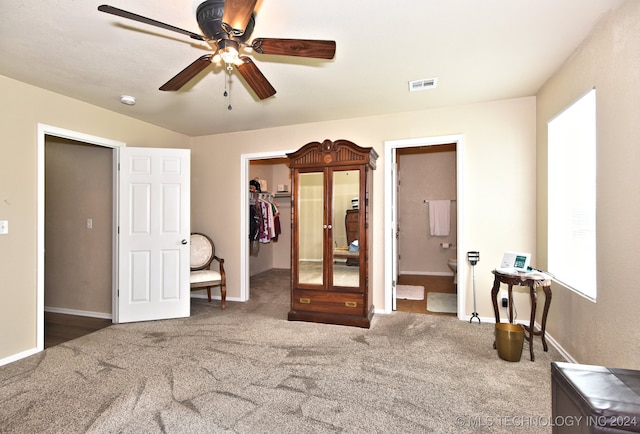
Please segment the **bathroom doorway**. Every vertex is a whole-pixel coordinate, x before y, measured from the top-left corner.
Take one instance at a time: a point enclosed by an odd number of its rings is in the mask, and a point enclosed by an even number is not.
[[[457,266],[457,205],[456,142],[436,145],[411,147],[398,149],[396,153],[397,175],[397,254],[398,267],[396,301],[396,310],[421,314],[456,315],[457,297],[455,273]],[[431,227],[430,207],[437,205],[436,201],[445,201],[440,203],[446,222],[438,227]]]
[[[458,319],[464,319],[466,300],[466,267],[457,267],[461,257],[464,261],[465,244],[464,231],[465,224],[463,188],[464,162],[464,135],[450,135],[386,141],[384,153],[386,163],[384,169],[384,220],[385,306],[384,313],[390,313],[397,309],[397,292],[399,288],[399,276],[404,275],[412,275],[419,279],[443,280],[448,286],[453,284],[454,273],[450,267],[449,259],[454,258],[453,264],[456,270],[455,305],[452,311],[457,313]],[[412,180],[410,175],[413,159],[423,154],[430,155],[438,155],[439,151],[450,152],[455,166],[453,180],[449,178],[449,191],[436,189],[442,182],[438,179],[423,187],[422,181]],[[448,200],[451,208],[448,213],[455,216],[455,222],[450,223],[448,236],[440,234],[431,235],[428,202],[432,200]],[[399,202],[398,167],[398,159],[404,159],[402,163],[405,172],[399,184],[415,191],[414,204],[401,206]],[[403,231],[407,236],[423,237],[417,253],[413,253],[403,247],[404,252],[399,254],[400,235]],[[429,303],[428,293],[449,291],[450,286],[446,289],[435,287],[435,283],[423,283],[430,288],[423,289],[424,311],[420,307],[420,312],[428,313],[425,306]],[[426,174],[424,163],[419,163],[413,170],[419,175]],[[418,223],[412,229],[409,215],[416,214]],[[437,164],[428,171],[437,173],[440,169]],[[429,255],[419,249],[431,248]],[[453,236],[453,241],[445,238]],[[406,224],[400,223],[403,218]],[[414,281],[408,284],[418,284]]]

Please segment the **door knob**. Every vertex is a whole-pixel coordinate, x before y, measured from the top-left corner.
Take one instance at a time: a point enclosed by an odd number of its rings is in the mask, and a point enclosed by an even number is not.
[[[185,239],[183,239],[181,242],[181,244],[185,245],[189,242]]]

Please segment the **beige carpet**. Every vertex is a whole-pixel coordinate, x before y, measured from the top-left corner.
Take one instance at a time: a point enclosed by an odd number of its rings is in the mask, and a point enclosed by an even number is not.
[[[419,300],[424,300],[424,286],[404,285],[397,285],[396,290],[396,299]]]
[[[427,295],[427,310],[431,312],[446,313],[457,313],[457,294],[429,292]]]
[[[528,342],[520,362],[504,362],[493,348],[495,324],[471,324],[451,316],[404,313],[375,314],[370,329],[322,324],[286,321],[290,305],[290,271],[282,270],[251,277],[251,301],[244,303],[227,301],[227,310],[221,311],[219,300],[192,299],[191,318],[114,325],[0,367],[0,433],[22,434],[197,433],[434,433],[551,434],[551,388],[550,361],[564,361],[552,346],[545,353],[538,337],[534,340],[535,362],[528,360]]]

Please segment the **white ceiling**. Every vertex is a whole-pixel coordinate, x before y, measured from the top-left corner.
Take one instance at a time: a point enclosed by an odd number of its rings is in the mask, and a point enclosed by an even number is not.
[[[210,51],[210,46],[183,35],[97,11],[97,7],[104,3],[200,34],[196,21],[193,0],[55,0],[39,1],[3,0],[0,4],[0,74],[191,136],[257,129],[296,124],[409,111],[534,95],[544,82],[574,52],[604,13],[619,6],[624,0],[403,0],[383,2],[378,0],[260,0],[256,8],[256,25],[252,37],[329,39],[337,41],[336,58],[329,61],[253,54],[253,60],[277,91],[275,96],[260,102],[235,72],[230,77],[232,111],[227,109],[230,100],[224,96],[226,74],[221,67],[209,67],[178,92],[162,92],[157,89],[194,60]],[[408,81],[438,77],[438,88],[409,93]],[[118,101],[123,94],[136,96],[136,106],[125,106]]]

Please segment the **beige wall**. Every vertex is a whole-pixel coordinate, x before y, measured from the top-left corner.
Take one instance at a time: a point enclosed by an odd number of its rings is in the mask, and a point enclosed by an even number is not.
[[[3,108],[0,124],[2,135],[0,146],[0,219],[9,221],[9,234],[0,236],[0,340],[0,360],[10,356],[34,350],[36,346],[37,232],[37,125],[40,123],[95,136],[126,142],[128,146],[142,146],[186,148],[189,144],[189,137],[75,100],[0,76],[0,91]]]
[[[45,290],[45,310],[52,309],[82,311],[109,317],[112,313],[112,277],[113,201],[112,189],[113,179],[113,152],[111,148],[89,145],[56,137],[47,137],[45,148]],[[92,220],[91,229],[87,224],[88,219]]]
[[[553,285],[553,298],[547,331],[580,363],[639,369],[640,311],[638,286],[635,282],[635,274],[640,268],[637,255],[640,242],[640,198],[638,194],[637,175],[640,164],[640,87],[639,83],[640,59],[640,2],[631,0],[606,17],[570,59],[538,92],[537,120],[538,252],[539,265],[546,267],[547,207],[547,122],[595,85],[597,106],[597,302],[590,301],[559,285]]]
[[[193,226],[216,235],[216,247],[224,255],[229,297],[240,297],[240,264],[242,260],[239,240],[241,227],[240,210],[241,155],[294,150],[311,141],[346,139],[364,147],[372,146],[383,157],[385,140],[464,134],[464,205],[467,218],[463,228],[468,248],[481,251],[481,262],[475,267],[478,292],[478,312],[483,317],[494,318],[489,293],[493,281],[491,271],[498,264],[505,250],[521,250],[535,253],[535,98],[529,97],[481,104],[375,117],[361,118],[194,138],[192,144],[192,171],[198,179],[192,187],[192,196],[202,206],[192,212]],[[385,309],[384,286],[384,158],[380,157],[374,175],[372,222],[373,228],[373,255],[370,265],[372,273],[370,286],[376,310]],[[470,315],[474,309],[470,268],[467,281],[458,283],[467,298],[466,314]],[[516,294],[516,301],[522,305],[518,310],[521,318],[528,318],[528,298],[524,292]]]
[[[438,146],[432,146],[432,152],[404,153],[398,158],[398,223],[400,230],[398,245],[399,258],[398,267],[400,274],[419,274],[448,275],[453,273],[447,265],[448,258],[456,258],[457,252],[455,247],[445,248],[441,247],[441,243],[448,243],[453,246],[457,245],[456,161],[456,152],[450,150],[437,152]],[[447,199],[452,200],[450,208],[450,233],[445,236],[431,236],[429,230],[429,204],[424,201],[438,199]]]

